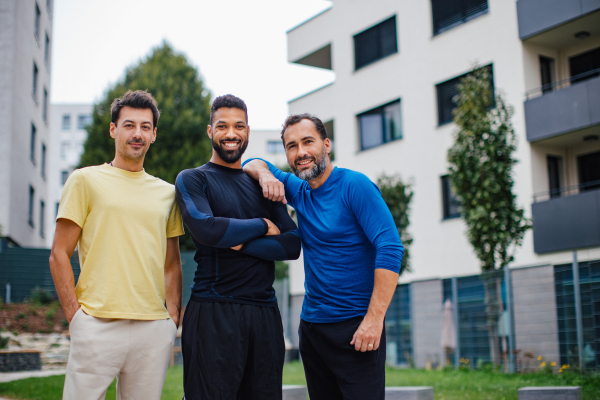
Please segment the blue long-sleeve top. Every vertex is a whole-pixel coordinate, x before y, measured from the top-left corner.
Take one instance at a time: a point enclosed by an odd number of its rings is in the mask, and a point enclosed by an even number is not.
[[[379,188],[365,175],[355,171],[335,167],[326,181],[318,189],[311,189],[308,183],[289,173],[282,172],[269,162],[264,160],[275,177],[284,184],[287,201],[297,212],[298,222],[304,253],[305,281],[305,295],[300,318],[308,322],[337,322],[366,314],[374,287],[374,270],[380,268],[400,272],[404,249],[391,214],[381,195]]]
[[[201,300],[270,306],[275,306],[277,301],[273,287],[274,277],[274,260],[285,260],[299,258],[301,243],[297,227],[287,212],[286,205],[266,200],[258,183],[250,178],[240,169],[232,169],[209,162],[201,167],[181,171],[176,180],[176,197],[182,213],[183,220],[192,236],[196,249],[195,260],[198,264],[192,288],[192,295]],[[268,219],[277,225],[281,235],[267,236],[268,226],[264,219]],[[239,252],[230,248],[241,244]]]

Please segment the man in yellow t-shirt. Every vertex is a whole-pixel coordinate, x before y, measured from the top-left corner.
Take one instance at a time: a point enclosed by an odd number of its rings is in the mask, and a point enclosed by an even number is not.
[[[181,214],[176,201],[174,186],[146,173],[143,168],[144,155],[156,138],[156,126],[160,115],[155,99],[145,91],[128,92],[120,99],[115,99],[111,107],[110,135],[115,141],[115,157],[110,164],[88,167],[74,171],[65,184],[58,212],[56,230],[50,258],[50,267],[57,291],[69,324],[71,344],[63,395],[63,400],[103,399],[107,389],[116,376],[118,399],[160,399],[168,362],[178,327],[181,303],[182,276],[178,237],[183,234]],[[76,288],[70,258],[78,244],[81,272]]]

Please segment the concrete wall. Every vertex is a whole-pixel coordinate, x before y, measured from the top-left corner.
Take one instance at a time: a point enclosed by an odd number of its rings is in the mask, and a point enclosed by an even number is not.
[[[41,174],[41,152],[42,144],[49,145],[48,120],[43,119],[44,88],[50,94],[50,61],[46,62],[44,56],[46,34],[50,39],[52,45],[52,18],[46,6],[46,2],[8,0],[2,2],[0,6],[0,104],[2,123],[0,139],[0,184],[2,188],[0,196],[0,223],[3,227],[3,235],[9,237],[20,245],[30,247],[41,247],[45,246],[44,231],[40,232],[40,200],[44,201],[48,210],[46,179]],[[29,194],[30,184],[35,190],[33,220],[33,227],[28,224]],[[32,124],[36,126],[35,163],[30,160],[30,141]],[[39,41],[34,35],[35,8],[37,3],[41,14],[40,22]],[[38,68],[37,99],[32,96],[33,68],[34,61]]]
[[[417,368],[422,368],[426,366],[427,361],[442,363],[444,362],[444,352],[440,345],[442,329],[442,312],[443,294],[442,281],[438,279],[433,280],[413,282],[411,285],[411,306],[413,353],[414,361]]]
[[[518,269],[512,270],[512,279],[514,307],[514,324],[516,348],[521,350],[521,355],[525,352],[532,352],[536,357],[540,355],[547,361],[560,363],[558,335],[558,328],[554,279],[554,269],[552,265]],[[531,362],[537,367],[537,359]]]

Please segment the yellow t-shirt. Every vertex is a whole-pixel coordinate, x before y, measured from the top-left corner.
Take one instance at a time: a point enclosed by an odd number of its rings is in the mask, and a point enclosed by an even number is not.
[[[183,235],[182,217],[175,198],[174,186],[143,171],[130,172],[106,164],[74,170],[64,187],[57,217],[71,220],[82,228],[78,243],[81,271],[76,289],[79,304],[86,313],[99,318],[154,320],[170,318],[165,306],[164,266],[166,255],[166,238]]]

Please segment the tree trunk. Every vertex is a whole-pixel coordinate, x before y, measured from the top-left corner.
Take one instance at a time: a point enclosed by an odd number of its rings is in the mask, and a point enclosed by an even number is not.
[[[485,290],[486,310],[487,316],[487,326],[490,351],[491,364],[495,367],[500,363],[498,332],[498,300],[496,297],[496,287],[497,275],[494,270],[486,273],[485,284],[484,286]]]
[[[504,306],[502,296],[501,285],[502,287],[502,281],[499,275],[496,279],[496,289],[498,301],[498,305],[499,315],[502,316],[502,324],[503,322],[502,330],[503,334],[501,339],[502,347],[502,357],[504,368],[505,373],[509,372],[508,371],[508,353],[506,335],[509,333],[504,330],[506,325],[506,321],[504,319],[505,314],[504,313]]]

